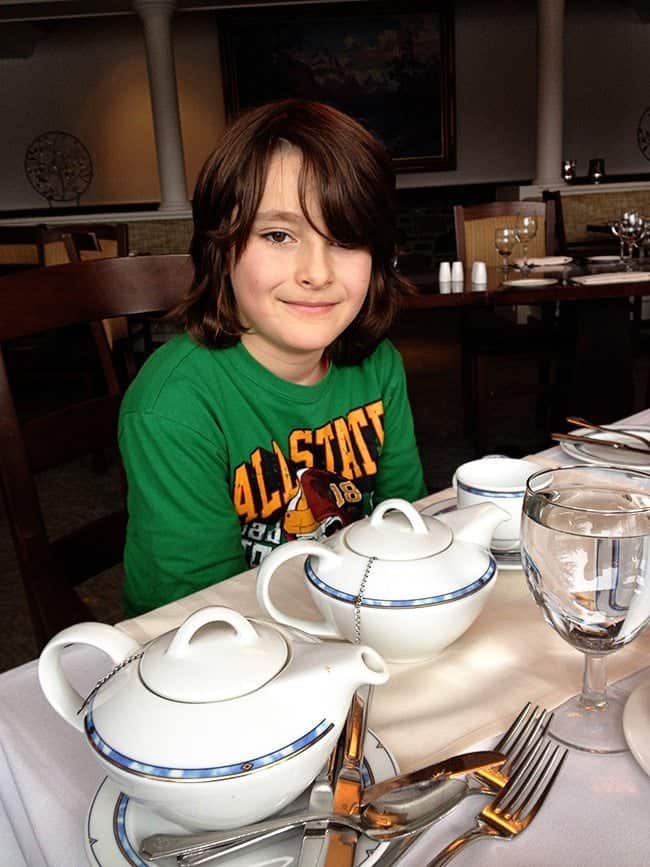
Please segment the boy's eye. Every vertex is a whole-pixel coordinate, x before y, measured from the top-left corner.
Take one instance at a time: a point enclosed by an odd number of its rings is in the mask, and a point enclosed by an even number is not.
[[[263,233],[262,237],[270,241],[271,243],[281,245],[289,242],[293,239],[287,232],[279,230],[272,231]]]

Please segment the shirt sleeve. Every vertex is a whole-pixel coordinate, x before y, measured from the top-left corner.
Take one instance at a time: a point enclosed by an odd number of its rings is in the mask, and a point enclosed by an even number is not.
[[[426,495],[421,461],[417,447],[412,414],[408,396],[406,378],[403,362],[399,352],[388,340],[379,347],[380,356],[379,361],[384,382],[384,441],[376,483],[375,505],[388,498],[398,497],[412,502]]]
[[[120,421],[119,443],[128,483],[128,523],[124,562],[125,573],[124,602],[127,615],[133,616],[187,595],[247,569],[241,543],[239,520],[233,508],[229,488],[225,445],[219,441],[218,428],[210,438],[177,420],[165,418],[154,412],[136,412],[124,413]]]

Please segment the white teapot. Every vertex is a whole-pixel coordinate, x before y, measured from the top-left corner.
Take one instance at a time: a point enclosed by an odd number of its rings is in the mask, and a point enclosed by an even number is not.
[[[341,642],[323,642],[264,621],[248,619],[229,608],[214,606],[195,611],[180,627],[157,638],[143,648],[121,630],[102,623],[82,623],[71,626],[54,637],[43,650],[39,662],[39,682],[49,702],[64,719],[84,733],[104,772],[128,795],[149,808],[191,830],[230,828],[257,821],[283,808],[310,784],[326,761],[343,726],[354,690],[362,684],[383,684],[389,677],[384,660],[373,649]],[[85,702],[73,687],[60,666],[63,647],[75,643],[87,644],[106,652],[117,665]]]
[[[369,644],[390,662],[415,662],[431,658],[463,634],[482,610],[494,585],[497,565],[488,551],[494,527],[511,516],[492,502],[461,509],[436,518],[423,516],[408,502],[400,499],[390,499],[381,503],[370,516],[348,526],[323,543],[308,540],[292,541],[277,548],[262,561],[257,574],[257,594],[260,605],[276,621],[322,637],[340,637]],[[300,619],[278,609],[271,599],[270,588],[271,579],[280,565],[297,555],[306,557],[304,569],[307,586],[324,620],[317,622]]]

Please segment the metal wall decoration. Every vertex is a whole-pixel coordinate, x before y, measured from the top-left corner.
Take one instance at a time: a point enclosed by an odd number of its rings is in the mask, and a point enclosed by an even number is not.
[[[218,13],[218,18],[226,110],[229,116],[235,116],[241,109],[280,98],[303,97],[329,103],[356,118],[382,141],[391,155],[395,171],[431,171],[455,168],[454,113],[453,12],[447,1],[404,0],[399,4],[373,0],[360,2],[278,5],[271,8],[242,8]]]
[[[646,159],[650,160],[650,107],[647,107],[642,114],[637,129],[637,142],[642,154]]]
[[[41,195],[46,198],[50,206],[55,202],[67,202],[75,200],[78,206],[81,197],[87,190],[93,178],[93,166],[89,152],[80,140],[70,133],[59,131],[47,131],[36,137],[27,148],[24,161],[25,173],[32,187]]]

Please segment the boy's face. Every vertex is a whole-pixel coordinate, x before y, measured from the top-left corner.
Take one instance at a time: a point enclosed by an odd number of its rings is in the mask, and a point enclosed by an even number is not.
[[[344,248],[329,241],[313,229],[301,210],[298,194],[298,177],[302,158],[296,149],[286,148],[276,152],[271,161],[266,185],[252,229],[242,256],[231,268],[230,275],[242,323],[249,330],[241,336],[243,344],[259,362],[282,378],[305,383],[314,382],[323,375],[320,361],[324,350],[353,321],[364,302],[370,281],[372,264],[370,252],[365,248]],[[316,197],[309,194],[307,204],[311,217],[320,229],[325,230]]]

